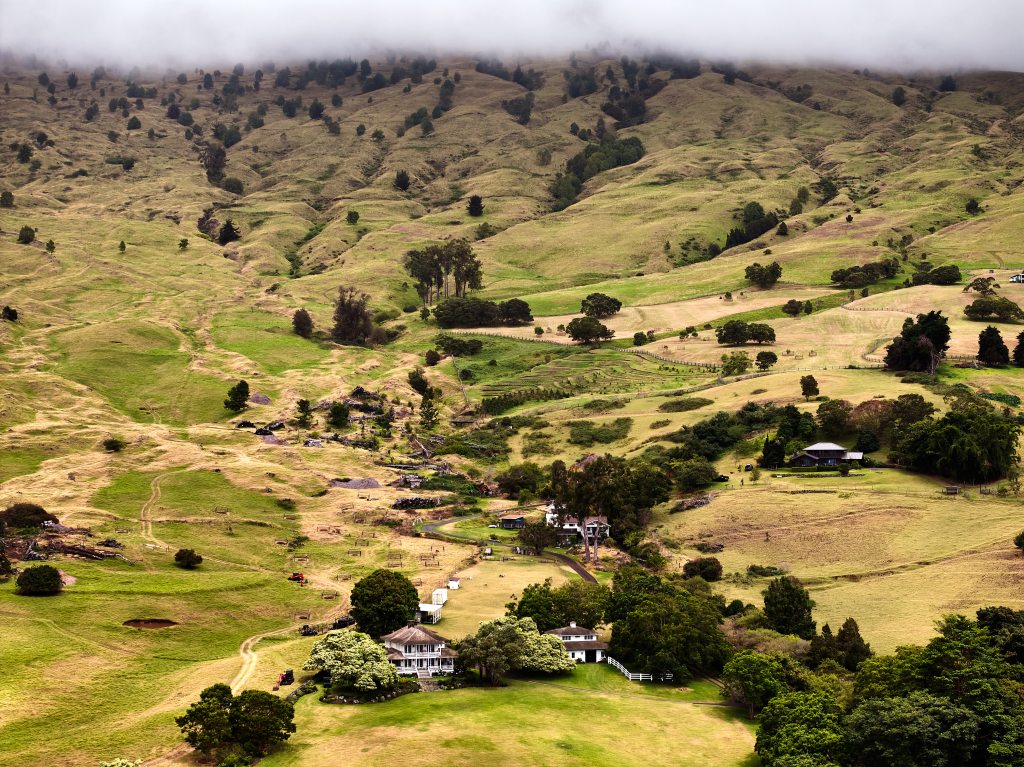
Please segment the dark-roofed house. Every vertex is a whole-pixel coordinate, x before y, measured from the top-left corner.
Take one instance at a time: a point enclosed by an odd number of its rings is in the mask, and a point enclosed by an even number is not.
[[[849,451],[845,448],[834,443],[822,442],[805,447],[803,451],[794,457],[790,462],[791,467],[835,466],[843,462],[848,462],[863,459],[863,452],[855,451]]]
[[[499,517],[499,524],[502,529],[521,529],[525,527],[525,514],[510,513],[508,514],[504,514]]]
[[[422,678],[427,678],[437,675],[454,673],[454,660],[458,654],[447,646],[448,640],[423,626],[413,623],[381,637],[387,652],[389,661],[393,664],[400,675],[412,675]]]
[[[604,662],[608,647],[606,643],[599,641],[596,632],[591,629],[580,627],[574,622],[570,622],[569,626],[550,630],[545,633],[557,636],[561,639],[569,656],[579,663],[596,663]]]

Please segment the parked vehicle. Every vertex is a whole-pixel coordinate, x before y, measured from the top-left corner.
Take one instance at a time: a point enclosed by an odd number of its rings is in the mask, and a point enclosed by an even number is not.
[[[343,629],[354,624],[356,620],[350,616],[344,616],[335,620],[333,624],[331,625],[330,630],[336,630]]]
[[[279,675],[278,685],[282,686],[294,684],[294,674],[292,669],[287,669]]]
[[[1024,273],[1020,273],[1022,274],[1017,274],[1010,277],[1009,281],[1012,283],[1024,283]]]

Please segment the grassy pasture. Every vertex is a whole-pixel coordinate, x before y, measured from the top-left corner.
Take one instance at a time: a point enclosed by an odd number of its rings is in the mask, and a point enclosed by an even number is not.
[[[298,337],[292,332],[290,320],[282,316],[263,312],[237,310],[219,313],[213,317],[211,333],[214,341],[219,348],[240,354],[254,361],[265,374],[275,376],[291,369],[307,369],[325,361],[329,355],[327,351],[311,341]]]
[[[178,737],[173,719],[205,685],[230,680],[238,669],[237,650],[243,637],[291,623],[294,609],[323,609],[313,591],[300,591],[280,577],[209,562],[193,573],[174,568],[167,553],[150,553],[142,547],[131,554],[137,564],[60,562],[61,569],[79,580],[57,598],[16,597],[9,586],[0,589],[0,611],[9,630],[0,633],[0,653],[8,661],[0,697],[0,766],[34,764],[49,760],[70,765],[91,765],[117,754],[147,757],[161,752]],[[166,617],[180,625],[153,631],[122,627],[123,620]]]
[[[617,672],[606,666],[578,668],[571,677],[540,681],[512,681],[507,688],[494,689],[479,688],[405,696],[383,705],[346,707],[321,705],[312,695],[302,698],[297,706],[298,732],[284,749],[266,759],[268,767],[316,767],[329,764],[342,752],[353,766],[384,764],[399,759],[414,766],[442,764],[459,767],[479,764],[481,758],[501,762],[575,765],[583,762],[600,767],[624,765],[721,765],[725,767],[754,767],[752,730],[733,709],[692,705],[692,694],[665,692],[649,694],[642,685],[610,679]],[[624,736],[636,745],[624,750]],[[588,715],[579,717],[580,707],[584,705]]]
[[[732,477],[727,491],[706,507],[663,518],[659,534],[683,543],[682,556],[700,556],[691,545],[701,539],[726,544],[719,556],[727,573],[745,573],[748,564],[781,566],[808,584],[818,605],[815,612],[819,625],[827,621],[834,626],[853,614],[865,635],[879,651],[890,651],[898,644],[927,641],[933,621],[946,612],[969,611],[991,604],[1023,605],[1019,590],[1024,574],[1024,562],[1012,554],[1012,538],[1023,524],[1018,501],[970,493],[966,499],[941,496],[942,481],[891,470],[863,470],[865,476],[803,479],[765,475],[757,485],[738,486],[739,473]],[[764,580],[740,578],[725,585],[726,595],[759,603]]]
[[[219,420],[229,414],[223,409],[223,399],[230,384],[222,379],[191,369],[188,353],[181,348],[184,341],[169,329],[151,322],[112,322],[71,330],[57,336],[54,351],[57,372],[96,391],[122,412],[139,421],[163,421],[175,425]]]
[[[515,561],[483,560],[460,573],[461,584],[459,590],[449,590],[449,600],[443,611],[443,617],[436,627],[437,632],[450,639],[457,640],[476,631],[479,623],[505,615],[505,604],[520,594],[525,586],[551,578],[555,586],[577,576],[566,566],[549,561],[516,555]]]

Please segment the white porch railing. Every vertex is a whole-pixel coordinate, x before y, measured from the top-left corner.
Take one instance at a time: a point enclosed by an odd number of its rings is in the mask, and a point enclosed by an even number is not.
[[[611,665],[619,671],[631,681],[655,681],[655,676],[650,673],[633,673],[611,656],[606,656],[606,662]],[[673,677],[672,673],[665,673],[657,675],[657,681],[672,681]]]

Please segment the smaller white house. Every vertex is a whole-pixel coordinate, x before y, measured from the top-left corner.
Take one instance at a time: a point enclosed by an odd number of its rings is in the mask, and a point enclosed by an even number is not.
[[[448,582],[448,590],[458,590],[460,587],[460,579],[456,578],[451,578]]]
[[[388,658],[400,675],[413,675],[426,678],[440,674],[450,674],[454,672],[454,660],[457,656],[456,652],[447,647],[448,640],[422,626],[413,623],[381,637],[387,652]]]
[[[579,663],[597,663],[604,662],[607,654],[608,645],[598,640],[596,632],[591,629],[577,626],[576,622],[570,622],[569,626],[550,630],[545,633],[559,637],[571,658]]]
[[[436,605],[444,605],[448,600],[448,589],[444,588],[438,588],[433,590],[432,595],[431,602]]]

